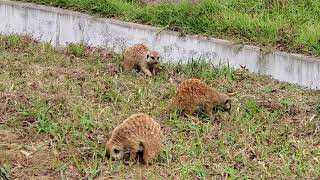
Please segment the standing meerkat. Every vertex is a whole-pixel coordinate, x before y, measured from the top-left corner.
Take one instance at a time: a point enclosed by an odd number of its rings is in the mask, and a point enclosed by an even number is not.
[[[169,111],[173,108],[177,108],[177,107],[182,109],[186,115],[192,116],[193,114],[199,106],[204,108],[204,110],[208,115],[212,116],[212,111],[213,113],[214,108],[221,108],[224,110],[229,111],[231,108],[231,101],[230,97],[224,94],[217,91],[213,88],[210,87],[205,83],[198,79],[190,79],[182,81],[177,87],[176,90],[176,94],[171,100],[165,111]]]
[[[124,158],[125,155],[128,154],[130,155],[130,159],[134,160],[139,152],[142,152],[143,156],[143,163],[148,164],[160,153],[161,145],[161,131],[160,124],[156,122],[153,118],[143,113],[139,113],[130,116],[126,119],[119,125],[113,130],[111,136],[106,145],[107,149],[109,153],[112,158],[118,160]]]
[[[141,44],[136,44],[127,48],[124,53],[124,60],[122,66],[123,70],[126,71],[133,69],[139,68],[145,75],[150,76],[155,75],[155,65],[159,63],[160,54],[157,51],[149,50],[145,45]]]

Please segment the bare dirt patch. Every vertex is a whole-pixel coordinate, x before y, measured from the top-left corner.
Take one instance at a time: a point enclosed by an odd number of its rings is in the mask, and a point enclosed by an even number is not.
[[[280,104],[271,99],[267,99],[261,102],[261,106],[267,109],[268,111],[273,112],[277,110],[280,110],[282,107]]]
[[[26,108],[30,107],[30,105],[28,101],[28,97],[25,94],[17,92],[0,92],[0,123],[5,121],[10,114],[17,112],[18,109]]]
[[[49,74],[54,77],[61,81],[64,81],[66,79],[74,79],[82,81],[85,80],[86,76],[86,72],[84,70],[80,69],[71,68],[59,67],[53,67],[49,69]]]
[[[109,60],[113,58],[113,53],[107,50],[108,49],[98,48],[87,46],[85,52],[85,56],[87,57],[96,55],[106,60],[109,59]]]
[[[48,145],[48,143],[42,140],[39,140],[27,137],[22,134],[18,134],[14,129],[8,129],[4,130],[0,129],[0,164],[10,167],[10,172],[12,180],[13,179],[54,179],[56,176],[54,170],[55,156]]]

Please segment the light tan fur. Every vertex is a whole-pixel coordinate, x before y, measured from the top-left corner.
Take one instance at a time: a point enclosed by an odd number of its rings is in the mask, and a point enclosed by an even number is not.
[[[204,108],[204,110],[208,115],[212,116],[213,109],[219,107],[225,110],[230,110],[231,106],[231,101],[230,97],[224,94],[217,91],[213,88],[210,87],[205,83],[198,79],[190,79],[182,81],[177,87],[176,90],[176,94],[171,100],[169,104],[165,110],[167,112],[174,108],[181,108],[187,116],[192,116],[193,114],[199,106]]]
[[[111,137],[108,141],[106,145],[109,153],[111,157],[117,160],[122,159],[126,154],[130,154],[130,159],[134,160],[137,156],[137,153],[143,151],[143,160],[145,164],[149,164],[159,153],[161,148],[161,131],[160,124],[153,119],[149,116],[143,113],[139,113],[130,116],[114,129],[111,135]]]
[[[124,71],[128,71],[134,69],[139,68],[145,75],[150,76],[155,75],[156,71],[155,69],[155,65],[159,63],[160,54],[157,51],[149,50],[145,45],[141,44],[136,44],[127,48],[124,53],[124,58],[123,62],[122,67]]]

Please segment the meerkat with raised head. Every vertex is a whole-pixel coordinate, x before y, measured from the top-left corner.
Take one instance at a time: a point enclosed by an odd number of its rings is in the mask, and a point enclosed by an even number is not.
[[[173,108],[181,108],[186,115],[192,116],[195,111],[196,111],[198,107],[203,107],[205,112],[212,117],[214,108],[221,108],[226,111],[229,111],[231,108],[231,98],[225,94],[219,92],[213,88],[210,87],[205,83],[198,79],[189,79],[183,81],[177,86],[176,90],[176,94],[171,100],[165,111],[166,112],[170,111]]]
[[[139,113],[130,116],[126,119],[119,125],[113,130],[111,136],[106,145],[108,151],[111,157],[116,160],[119,160],[125,157],[126,154],[129,154],[132,160],[136,159],[138,154],[142,152],[143,160],[144,164],[148,164],[160,153],[161,145],[161,131],[160,124],[153,119],[149,116],[143,113]]]
[[[136,44],[127,48],[124,53],[124,58],[122,66],[123,70],[126,71],[134,69],[140,69],[145,75],[150,76],[155,75],[156,72],[155,65],[159,63],[160,55],[157,51],[151,50],[148,49],[145,45],[141,44]]]

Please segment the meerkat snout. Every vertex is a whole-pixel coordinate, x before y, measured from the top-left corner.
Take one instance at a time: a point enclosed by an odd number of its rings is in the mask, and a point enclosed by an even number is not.
[[[160,56],[159,52],[155,51],[148,51],[147,56],[147,61],[150,62],[154,62],[151,64],[155,64],[159,63],[160,57]]]
[[[221,101],[220,108],[224,111],[230,111],[231,109],[231,98],[227,95],[222,93],[218,93],[220,94]]]
[[[113,144],[108,143],[107,146],[108,150],[109,149],[111,150],[108,152],[110,157],[115,160],[118,160],[123,158],[125,154],[124,149],[120,146]]]
[[[230,99],[226,99],[224,103],[223,109],[227,111],[230,111],[231,109],[231,99],[229,98]]]

